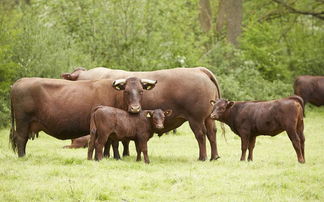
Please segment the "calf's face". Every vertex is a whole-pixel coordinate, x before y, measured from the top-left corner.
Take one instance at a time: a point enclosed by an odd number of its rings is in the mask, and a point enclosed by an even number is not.
[[[218,120],[222,119],[227,109],[229,109],[234,103],[235,102],[224,100],[226,99],[217,99],[216,101],[212,100],[211,99],[210,103],[213,107],[212,113],[211,113],[210,117],[215,120],[215,119]]]
[[[123,95],[124,99],[124,103],[127,107],[127,111],[131,113],[139,113],[141,110],[141,102],[144,89],[145,90],[150,90],[154,88],[157,81],[155,80],[144,79],[140,79],[135,77],[130,77],[132,78],[115,80],[113,83],[113,87],[117,90],[122,90],[124,91]]]
[[[165,116],[166,117],[171,116],[172,112],[172,110],[170,109],[164,111],[160,109],[157,109],[153,110],[147,110],[147,117],[151,117],[153,126],[157,129],[163,129],[164,127]]]

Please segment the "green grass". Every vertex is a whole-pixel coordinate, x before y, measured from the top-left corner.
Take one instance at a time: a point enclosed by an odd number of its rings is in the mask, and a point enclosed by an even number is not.
[[[295,152],[285,132],[275,137],[258,137],[254,154],[254,162],[240,162],[240,139],[227,129],[227,144],[222,136],[218,135],[218,147],[221,159],[212,162],[208,161],[202,162],[197,161],[198,155],[198,145],[188,126],[185,125],[178,130],[178,135],[165,135],[160,138],[154,136],[149,142],[148,148],[151,164],[146,165],[142,162],[135,162],[135,153],[134,144],[131,142],[131,156],[118,161],[111,159],[106,159],[100,162],[86,161],[87,149],[68,150],[61,148],[70,141],[60,141],[42,133],[38,139],[27,143],[27,156],[19,159],[10,149],[8,143],[8,130],[0,130],[0,201],[152,201],[324,201],[324,108],[319,108],[306,113],[305,126],[306,146],[305,150],[306,164],[302,165],[298,163]]]

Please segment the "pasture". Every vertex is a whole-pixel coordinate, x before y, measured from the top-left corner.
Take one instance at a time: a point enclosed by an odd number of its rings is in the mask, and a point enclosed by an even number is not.
[[[227,142],[223,139],[218,122],[218,148],[221,158],[216,161],[209,161],[203,162],[197,161],[198,155],[198,145],[188,125],[183,125],[176,134],[164,135],[160,138],[155,135],[148,143],[148,149],[151,162],[149,165],[135,161],[135,150],[133,142],[130,149],[131,156],[118,161],[111,159],[105,159],[100,162],[86,160],[87,149],[79,149],[71,150],[61,148],[71,142],[57,140],[41,132],[39,138],[27,143],[27,156],[18,160],[17,154],[13,153],[8,143],[9,128],[0,132],[0,201],[142,201],[324,201],[324,195],[324,123],[324,107],[306,111],[305,126],[305,153],[306,161],[304,165],[298,163],[295,152],[287,135],[283,133],[275,137],[258,137],[254,153],[254,162],[240,162],[240,139],[226,127]],[[206,148],[210,149],[208,141]]]

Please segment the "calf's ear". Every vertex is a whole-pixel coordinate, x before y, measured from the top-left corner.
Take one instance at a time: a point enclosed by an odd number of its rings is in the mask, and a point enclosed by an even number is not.
[[[164,111],[164,115],[167,117],[171,116],[172,112],[172,111],[173,110],[169,109]]]
[[[153,116],[153,111],[151,111],[147,110],[146,112],[145,110],[145,117],[150,118]]]
[[[216,101],[214,100],[210,100],[210,103],[212,106],[215,105]]]
[[[234,102],[233,101],[229,101],[227,104],[226,108],[228,109],[229,108],[233,106]]]
[[[154,88],[157,82],[157,80],[143,79],[141,79],[141,82],[143,89],[148,90],[150,90]]]
[[[113,81],[113,82],[112,86],[117,90],[125,90],[126,80],[127,79],[120,79]]]

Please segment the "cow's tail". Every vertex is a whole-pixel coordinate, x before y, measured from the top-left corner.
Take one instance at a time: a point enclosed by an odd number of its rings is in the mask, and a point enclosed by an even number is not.
[[[10,98],[11,108],[11,125],[9,137],[9,144],[11,144],[11,146],[14,152],[16,152],[17,148],[16,142],[15,139],[15,132],[16,134],[15,125],[15,120],[14,107],[12,97],[12,95],[10,95],[11,99]]]
[[[216,78],[212,72],[206,68],[204,67],[200,67],[200,70],[207,75],[212,82],[213,82],[217,89],[218,98],[221,98],[221,93],[218,82]]]
[[[221,93],[218,81],[214,75],[211,71],[204,67],[200,67],[200,70],[207,75],[212,82],[213,82],[217,89],[217,97],[215,97],[215,99],[219,98],[220,100],[221,96]],[[227,140],[226,141],[225,131],[225,127],[223,122],[220,122],[221,130],[222,130],[222,134],[226,142]]]
[[[304,101],[301,97],[297,95],[292,95],[294,96],[290,96],[289,99],[291,99],[295,100],[300,103],[301,107],[302,105],[303,113],[303,117],[305,117],[305,108]]]

